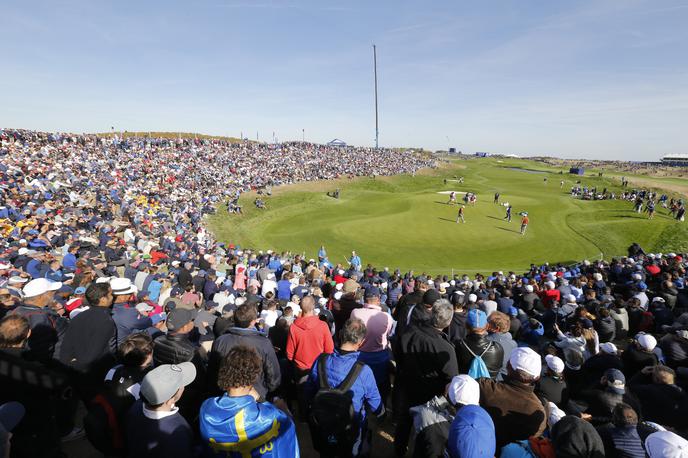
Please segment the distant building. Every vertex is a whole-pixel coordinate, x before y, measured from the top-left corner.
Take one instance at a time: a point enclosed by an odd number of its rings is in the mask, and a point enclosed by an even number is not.
[[[490,155],[490,153],[486,152],[476,152],[475,155],[477,157],[489,157]]]
[[[336,138],[327,143],[328,146],[345,147],[347,146],[346,142],[343,141],[339,139]]]
[[[584,168],[580,167],[571,167],[569,171],[570,174],[573,174],[583,176],[584,174]]]
[[[662,165],[675,166],[679,166],[688,167],[688,154],[669,154],[662,157],[661,161]]]

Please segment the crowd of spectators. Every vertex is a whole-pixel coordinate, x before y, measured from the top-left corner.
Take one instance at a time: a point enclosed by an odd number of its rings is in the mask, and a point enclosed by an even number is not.
[[[688,456],[688,395],[688,296],[685,254],[650,254],[634,243],[627,254],[611,260],[564,265],[532,265],[528,272],[443,276],[416,275],[367,265],[353,252],[350,266],[329,262],[325,246],[312,258],[257,250],[216,242],[203,226],[203,215],[238,191],[311,179],[410,172],[433,164],[413,154],[355,148],[337,149],[308,144],[258,145],[189,140],[119,139],[6,130],[0,134],[0,178],[2,237],[0,262],[0,448],[15,457],[62,456],[60,443],[84,437],[105,455],[138,457],[255,456],[297,457],[307,441],[323,456],[378,456],[371,447],[373,431],[384,422],[393,425],[394,450],[398,456],[517,457]]]

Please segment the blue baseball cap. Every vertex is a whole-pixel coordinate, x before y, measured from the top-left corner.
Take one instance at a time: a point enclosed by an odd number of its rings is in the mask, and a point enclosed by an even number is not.
[[[509,309],[509,315],[514,317],[518,316],[518,310],[516,307],[512,306],[510,306]]]
[[[373,297],[380,297],[381,295],[380,289],[374,286],[371,286],[365,289],[365,296],[366,298]]]
[[[78,295],[83,294],[85,294],[86,290],[86,288],[82,286],[79,287],[78,287],[74,290],[74,294]]]
[[[606,378],[608,387],[613,391],[618,394],[625,394],[625,386],[626,380],[624,374],[620,371],[618,369],[610,368],[603,374]]]
[[[467,315],[466,323],[468,327],[475,328],[482,328],[487,326],[487,315],[482,310],[476,309],[470,309]]]
[[[470,458],[495,457],[496,448],[495,427],[493,421],[488,413],[481,407],[477,405],[468,405],[461,408],[458,412],[450,427],[447,449],[451,458],[472,457]]]

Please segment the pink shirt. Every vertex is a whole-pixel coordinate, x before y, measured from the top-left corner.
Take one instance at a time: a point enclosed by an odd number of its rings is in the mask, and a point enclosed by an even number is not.
[[[370,352],[379,352],[387,349],[388,343],[388,337],[391,331],[393,323],[393,318],[382,310],[380,305],[365,304],[363,308],[354,309],[351,313],[351,318],[356,318],[362,320],[366,326],[367,331],[362,345],[359,351]]]

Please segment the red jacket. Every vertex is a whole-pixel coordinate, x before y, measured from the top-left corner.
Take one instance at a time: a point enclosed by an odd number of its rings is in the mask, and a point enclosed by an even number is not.
[[[334,350],[333,340],[328,327],[326,323],[320,320],[319,316],[309,316],[297,318],[290,328],[287,342],[286,353],[289,360],[294,361],[297,367],[304,370],[310,369],[317,358],[322,353],[332,353]]]
[[[551,309],[553,301],[561,302],[561,295],[559,290],[553,289],[555,290],[543,290],[538,293],[540,296],[544,306]]]

